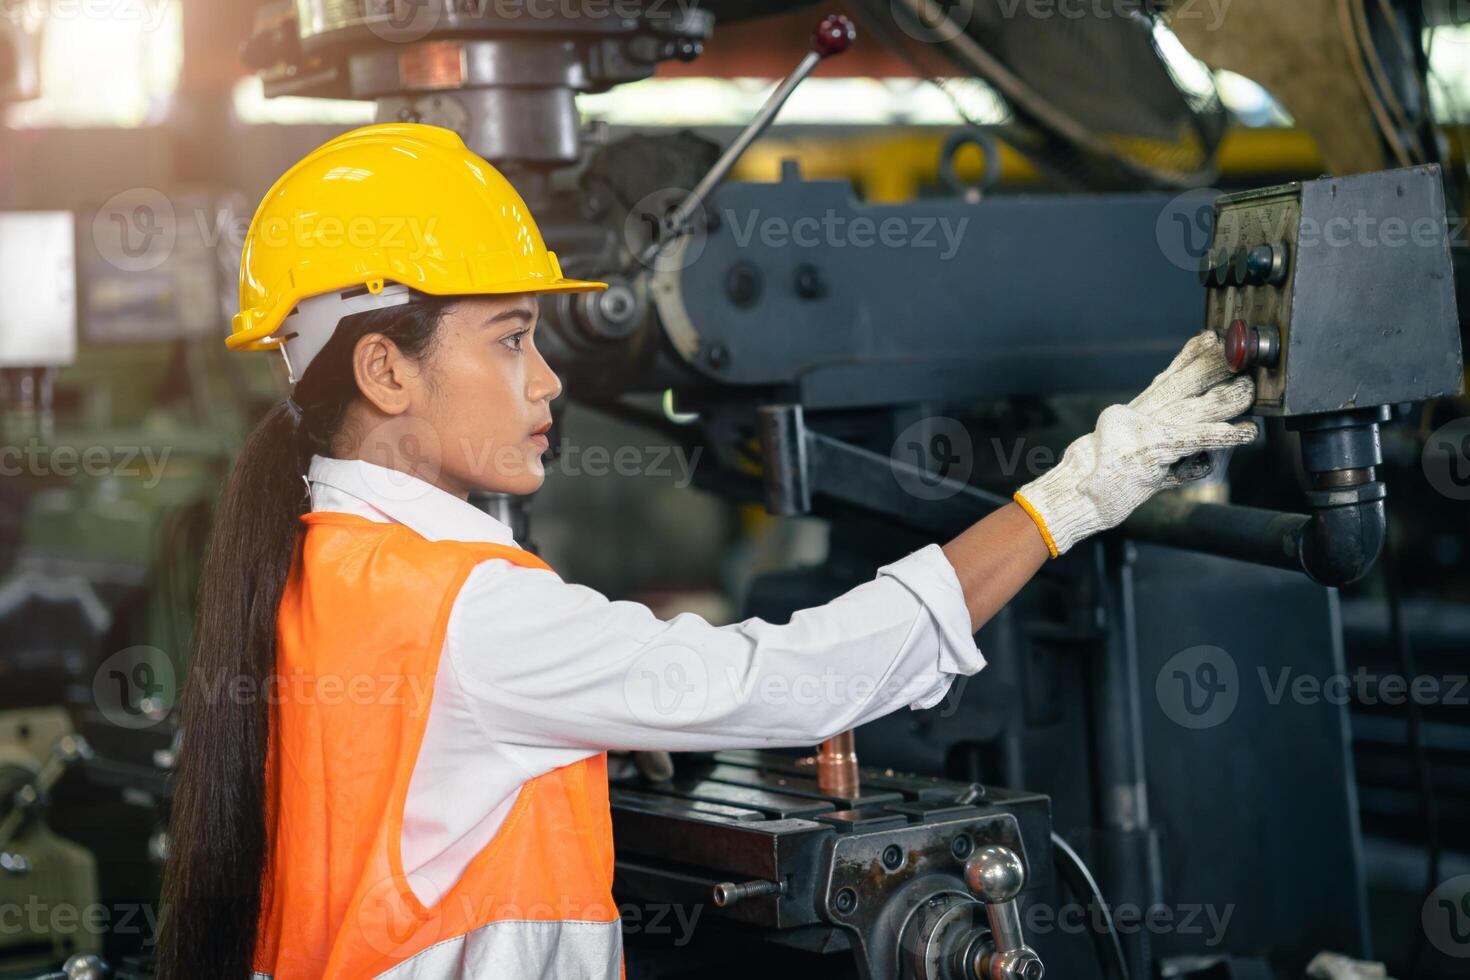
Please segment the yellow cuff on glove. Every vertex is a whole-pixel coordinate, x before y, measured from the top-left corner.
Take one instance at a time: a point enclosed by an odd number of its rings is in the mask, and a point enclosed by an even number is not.
[[[1018,491],[1012,496],[1015,501],[1032,520],[1041,534],[1048,549],[1051,558],[1056,558],[1060,555],[1058,548],[1044,520],[1040,514]]]

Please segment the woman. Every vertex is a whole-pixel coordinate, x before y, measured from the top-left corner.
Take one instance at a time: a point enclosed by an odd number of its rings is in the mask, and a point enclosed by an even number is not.
[[[508,528],[465,502],[473,489],[525,494],[540,486],[551,404],[561,385],[534,346],[539,293],[603,288],[564,277],[516,191],[449,131],[421,125],[373,125],[321,146],[277,181],[255,215],[241,264],[241,305],[228,346],[283,351],[294,392],[251,433],[223,495],[203,579],[170,837],[159,977],[433,977],[616,977],[622,966],[604,752],[808,745],[899,708],[936,704],[955,678],[985,665],[972,636],[1044,563],[1087,535],[1112,526],[1171,480],[1169,465],[1187,455],[1249,443],[1254,426],[1228,423],[1252,402],[1250,380],[1231,381],[1214,335],[1197,336],[1137,400],[1105,410],[1096,431],[1071,445],[1060,464],[945,546],[931,545],[881,569],[875,579],[778,627],[756,619],[718,628],[689,613],[661,622],[646,608],[567,583],[515,543]],[[835,675],[834,695],[794,708],[762,692]]]

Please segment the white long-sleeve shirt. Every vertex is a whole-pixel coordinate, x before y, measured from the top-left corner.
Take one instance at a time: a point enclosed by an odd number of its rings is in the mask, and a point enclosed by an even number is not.
[[[754,618],[719,627],[690,612],[662,621],[640,602],[611,601],[592,589],[564,582],[556,573],[493,558],[475,566],[452,606],[423,740],[406,801],[401,846],[405,870],[420,901],[432,906],[492,838],[527,780],[605,750],[702,750],[809,745],[903,707],[926,708],[942,701],[955,676],[973,674],[986,664],[971,634],[969,615],[955,570],[938,546],[932,544],[878,570],[876,577],[825,604],[796,612],[785,626]],[[458,498],[415,478],[365,462],[313,457],[309,471],[312,509],[404,524],[425,539],[517,545],[508,526]]]

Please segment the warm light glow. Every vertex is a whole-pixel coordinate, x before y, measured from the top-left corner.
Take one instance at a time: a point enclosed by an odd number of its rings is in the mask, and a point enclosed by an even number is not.
[[[92,3],[50,3],[34,0],[42,16],[41,97],[6,109],[6,126],[20,128],[114,126],[139,126],[157,123],[166,115],[170,98],[177,85],[182,59],[182,23],[179,0],[102,0]]]
[[[1425,44],[1430,54],[1431,83],[1428,89],[1434,116],[1439,121],[1462,123],[1470,121],[1470,25],[1453,25],[1435,28],[1426,32]]]
[[[316,98],[288,97],[265,98],[262,83],[257,76],[246,76],[236,83],[233,93],[234,112],[237,119],[244,124],[336,124],[346,126],[368,125],[374,121],[375,105],[370,102]]]

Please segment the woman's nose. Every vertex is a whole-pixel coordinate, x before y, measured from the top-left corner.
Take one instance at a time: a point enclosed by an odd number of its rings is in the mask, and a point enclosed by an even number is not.
[[[536,354],[537,369],[533,374],[532,379],[528,392],[528,396],[532,401],[547,400],[554,400],[562,393],[562,382],[538,350]]]

